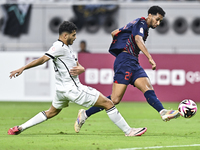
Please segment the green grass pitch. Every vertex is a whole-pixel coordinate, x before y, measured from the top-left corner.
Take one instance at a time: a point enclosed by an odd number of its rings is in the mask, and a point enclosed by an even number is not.
[[[28,129],[19,135],[7,135],[7,131],[9,128],[23,123],[41,111],[46,110],[50,107],[51,103],[35,102],[0,102],[0,150],[115,150],[119,149],[130,150],[142,149],[185,150],[200,150],[200,113],[198,112],[193,118],[187,119],[182,117],[166,122],[162,121],[159,114],[147,103],[143,102],[122,102],[116,106],[122,115],[131,127],[147,127],[148,129],[144,135],[137,137],[125,137],[122,131],[110,121],[105,111],[99,113],[94,115],[87,120],[78,134],[74,132],[74,123],[76,119],[79,108],[85,108],[72,103],[71,102],[69,107],[62,110],[57,116],[29,129]],[[177,109],[179,103],[162,103],[168,109]],[[199,106],[200,102],[196,104]]]

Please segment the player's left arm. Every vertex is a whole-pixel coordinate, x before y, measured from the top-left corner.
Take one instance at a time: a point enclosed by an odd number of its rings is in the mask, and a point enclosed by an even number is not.
[[[119,29],[117,29],[111,32],[112,39],[117,33],[121,32],[119,30]]]
[[[144,43],[143,37],[139,35],[137,35],[136,34],[135,39],[137,45],[147,58],[148,58],[149,62],[152,66],[152,70],[155,70],[156,68],[156,63],[155,62],[148,51]]]
[[[73,76],[79,75],[84,72],[85,72],[85,68],[77,61],[77,66],[76,66],[71,69],[70,70],[70,74]]]

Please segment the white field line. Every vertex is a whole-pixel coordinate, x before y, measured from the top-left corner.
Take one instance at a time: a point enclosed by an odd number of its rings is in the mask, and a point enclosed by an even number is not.
[[[136,150],[147,149],[151,149],[166,148],[174,148],[178,147],[176,148],[181,147],[200,147],[200,144],[193,144],[191,145],[179,145],[165,146],[160,146],[146,147],[140,147],[130,148],[116,149],[119,150]]]

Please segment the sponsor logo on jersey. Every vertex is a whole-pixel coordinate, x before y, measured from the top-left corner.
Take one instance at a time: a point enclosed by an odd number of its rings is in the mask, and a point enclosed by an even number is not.
[[[144,31],[142,27],[140,29],[140,33],[144,34]]]

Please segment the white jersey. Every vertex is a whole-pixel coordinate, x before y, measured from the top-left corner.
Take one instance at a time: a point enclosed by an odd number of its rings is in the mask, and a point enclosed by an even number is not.
[[[62,41],[58,40],[59,41],[54,42],[52,47],[44,54],[52,59],[54,64],[56,83],[56,90],[59,91],[66,91],[68,88],[69,87],[73,85],[78,86],[78,85],[80,82],[78,76],[71,76],[69,72],[69,70],[73,68],[75,66],[77,66],[77,58],[74,53],[72,47],[70,46],[65,45]]]

